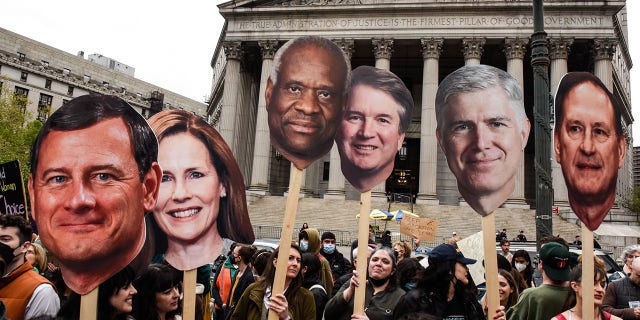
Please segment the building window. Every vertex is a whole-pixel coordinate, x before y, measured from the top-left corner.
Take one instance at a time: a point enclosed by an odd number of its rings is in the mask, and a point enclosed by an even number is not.
[[[52,80],[50,79],[45,79],[45,88],[47,89],[51,89],[52,84]]]
[[[330,162],[325,161],[324,163],[323,161],[323,174],[322,179],[323,181],[327,181],[329,180],[330,170]]]
[[[18,54],[18,58],[20,61],[24,61],[26,57],[27,56],[23,53],[19,52],[16,54]]]
[[[28,89],[16,86],[15,88],[14,97],[16,104],[21,108],[24,113],[25,113],[28,100],[28,94],[29,90]]]
[[[48,117],[50,113],[52,101],[52,96],[40,93],[40,99],[38,105],[38,112],[37,119],[42,122],[45,122]]]
[[[73,96],[74,91],[74,87],[72,86],[68,86],[68,88],[67,95],[72,96]]]
[[[22,73],[21,71],[21,76],[20,80],[23,82],[26,82],[27,81],[28,73],[24,71]]]

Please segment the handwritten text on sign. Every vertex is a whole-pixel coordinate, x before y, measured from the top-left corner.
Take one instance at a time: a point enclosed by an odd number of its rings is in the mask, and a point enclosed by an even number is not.
[[[417,238],[421,240],[432,241],[434,240],[437,229],[439,225],[438,221],[426,218],[414,217],[409,215],[405,215],[402,220],[400,226],[400,232],[407,235]]]

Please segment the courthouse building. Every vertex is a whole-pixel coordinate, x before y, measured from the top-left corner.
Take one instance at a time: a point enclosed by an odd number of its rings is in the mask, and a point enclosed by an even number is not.
[[[135,68],[99,54],[90,54],[86,60],[82,51],[74,55],[2,28],[0,28],[0,83],[13,93],[25,96],[29,102],[25,107],[29,114],[44,122],[51,113],[68,101],[76,97],[92,93],[116,95],[124,99],[145,117],[164,109],[171,108],[184,109],[204,117],[207,105],[141,80],[134,77]]]
[[[369,65],[390,70],[401,78],[410,90],[415,102],[412,121],[402,148],[397,156],[393,173],[384,183],[373,190],[373,199],[386,200],[385,195],[411,195],[408,199],[421,203],[460,205],[462,200],[457,190],[456,181],[437,145],[435,133],[436,119],[434,101],[439,81],[462,65],[483,63],[506,70],[518,80],[524,89],[526,112],[532,123],[532,130],[527,146],[522,155],[524,162],[517,174],[517,187],[505,206],[528,207],[535,203],[534,138],[535,120],[533,114],[533,78],[530,42],[533,31],[532,0],[284,0],[237,0],[219,4],[219,11],[226,21],[212,60],[214,72],[211,98],[207,111],[208,120],[215,125],[232,148],[242,168],[250,194],[284,194],[288,185],[290,163],[270,146],[264,94],[275,51],[287,40],[304,35],[318,35],[334,40],[350,59],[352,68]],[[588,71],[597,75],[624,103],[623,120],[628,143],[626,163],[619,173],[618,194],[625,198],[632,189],[632,123],[629,70],[632,64],[628,49],[625,1],[581,1],[545,0],[545,30],[548,34],[550,95],[554,92],[561,77],[569,71]],[[357,199],[359,195],[342,176],[339,157],[335,145],[330,153],[306,169],[302,190],[303,194],[317,197]],[[559,166],[552,160],[555,204],[568,209],[567,193]]]

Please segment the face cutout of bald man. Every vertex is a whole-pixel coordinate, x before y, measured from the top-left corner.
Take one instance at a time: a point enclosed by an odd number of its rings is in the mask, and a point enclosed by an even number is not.
[[[554,148],[557,162],[561,165],[567,189],[570,206],[581,221],[592,231],[597,229],[614,204],[618,170],[624,163],[626,147],[626,140],[622,130],[621,105],[619,101],[594,74],[586,72],[573,72],[565,75],[558,86],[555,103],[556,125],[554,133]]]
[[[437,125],[436,134],[439,145],[446,157],[449,167],[456,177],[459,190],[462,196],[475,211],[483,216],[490,214],[509,198],[515,187],[515,173],[521,162],[521,156],[527,142],[530,126],[524,110],[522,91],[516,80],[510,75],[502,70],[486,65],[471,65],[462,67],[449,75],[441,82],[436,95],[436,109]]]
[[[361,66],[353,70],[346,108],[340,127],[336,136],[336,141],[341,159],[341,168],[344,176],[358,191],[363,192],[367,191],[386,180],[393,171],[395,156],[401,147],[405,137],[405,133],[410,123],[413,104],[413,100],[409,91],[401,80],[394,74],[388,71],[369,66]]]
[[[305,168],[328,152],[332,147],[335,134],[341,120],[344,106],[345,90],[350,78],[350,65],[341,49],[330,40],[315,36],[306,36],[291,40],[281,47],[274,56],[273,71],[267,83],[265,94],[271,140],[272,145],[297,168],[301,170]]]

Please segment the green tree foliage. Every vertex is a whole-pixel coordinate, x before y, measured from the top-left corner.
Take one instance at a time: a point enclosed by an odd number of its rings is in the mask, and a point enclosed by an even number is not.
[[[31,147],[42,125],[40,121],[34,120],[30,113],[25,110],[29,103],[26,97],[17,95],[10,91],[7,87],[5,79],[0,79],[0,83],[4,83],[0,89],[0,163],[16,160],[20,162],[21,171],[26,190],[26,184],[29,171],[29,156]]]
[[[635,187],[633,191],[633,195],[631,199],[624,202],[623,206],[629,210],[636,213],[640,213],[640,187]]]

